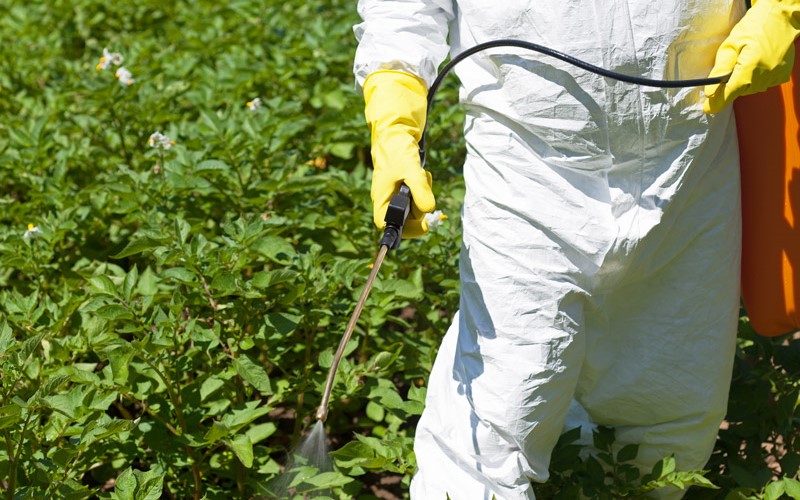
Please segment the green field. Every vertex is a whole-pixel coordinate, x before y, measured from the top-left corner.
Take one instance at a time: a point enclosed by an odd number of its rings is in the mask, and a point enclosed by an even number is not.
[[[194,499],[269,498],[282,480],[294,494],[340,498],[403,498],[416,464],[412,448],[415,423],[423,409],[426,379],[440,339],[457,307],[463,148],[455,77],[448,82],[430,120],[428,168],[433,172],[438,205],[450,218],[426,238],[406,242],[385,262],[336,380],[326,430],[336,470],[324,473],[305,465],[283,474],[289,452],[311,428],[332,356],[368,274],[379,236],[372,224],[368,133],[351,75],[357,2],[340,0],[289,2],[273,0],[196,1],[0,0],[0,493],[6,500],[44,498]],[[538,498],[636,498],[658,485],[694,485],[687,499],[800,499],[800,377],[800,338],[761,339],[753,333],[743,312],[728,418],[706,471],[673,471],[670,457],[645,476],[625,463],[636,450],[614,448],[612,428],[597,433],[598,457],[582,457],[572,434],[566,434],[555,452],[551,482],[537,488]]]

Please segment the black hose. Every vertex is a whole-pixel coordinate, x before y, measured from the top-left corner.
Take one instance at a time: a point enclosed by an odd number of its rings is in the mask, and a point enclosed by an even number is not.
[[[476,53],[490,48],[503,47],[514,47],[528,49],[548,55],[583,69],[602,76],[624,82],[644,86],[663,88],[676,88],[711,85],[724,83],[728,81],[730,74],[717,77],[681,80],[660,80],[626,75],[599,67],[558,51],[535,43],[511,39],[500,39],[478,44],[455,56],[442,70],[437,76],[429,90],[426,116],[430,116],[430,113],[436,92],[440,86],[444,78],[453,68],[457,64],[466,58]],[[421,163],[424,167],[426,156],[425,142],[426,140],[427,120],[419,142]]]

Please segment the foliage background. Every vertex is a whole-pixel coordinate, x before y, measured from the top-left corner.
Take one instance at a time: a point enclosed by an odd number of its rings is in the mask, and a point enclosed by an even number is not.
[[[142,1],[54,0],[47,2],[0,1],[0,491],[7,498],[217,498],[271,496],[289,451],[311,424],[331,358],[368,271],[377,241],[370,217],[368,139],[351,74],[356,2],[342,0],[276,1]],[[443,227],[423,240],[408,242],[385,263],[337,379],[327,430],[338,471],[325,473],[306,467],[290,478],[293,490],[344,498],[401,497],[415,465],[411,444],[437,342],[457,307],[461,144],[454,81],[449,82],[431,120],[429,167],[434,171],[438,206],[451,217]],[[691,489],[689,498],[800,498],[798,431],[800,340],[790,336],[767,341],[754,335],[743,312],[729,414],[706,475],[719,489]],[[636,450],[614,450],[612,430],[602,430],[594,439],[605,455],[587,459],[571,433],[565,435],[555,455],[552,481],[538,488],[540,498],[575,498],[577,488],[596,498],[637,497],[654,484],[700,484],[699,475],[672,473],[668,459],[653,475],[642,477],[624,464]],[[105,48],[122,54],[135,82],[128,87],[94,66]],[[148,139],[155,130],[170,136],[176,144],[168,150],[149,148]],[[244,105],[257,97],[264,103],[256,112]],[[28,223],[41,233],[25,239]]]

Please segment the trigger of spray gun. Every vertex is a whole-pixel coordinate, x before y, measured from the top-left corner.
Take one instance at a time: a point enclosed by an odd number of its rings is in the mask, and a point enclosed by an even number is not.
[[[383,236],[380,242],[381,246],[385,245],[390,249],[395,249],[399,247],[402,237],[402,233],[403,227],[410,211],[411,203],[411,197],[410,190],[407,185],[402,184],[399,192],[392,196],[390,200],[385,218],[386,226]]]

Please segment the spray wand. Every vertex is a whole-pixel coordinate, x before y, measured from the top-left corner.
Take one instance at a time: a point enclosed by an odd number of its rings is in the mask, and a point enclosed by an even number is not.
[[[397,249],[401,243],[403,227],[409,213],[411,205],[411,196],[409,188],[404,183],[398,192],[391,197],[385,218],[386,226],[383,236],[380,241],[380,247],[364,288],[361,294],[332,361],[321,403],[316,412],[316,420],[323,422],[327,419],[329,401],[335,377],[346,346],[350,339],[364,306],[367,297],[384,259],[389,250]]]

